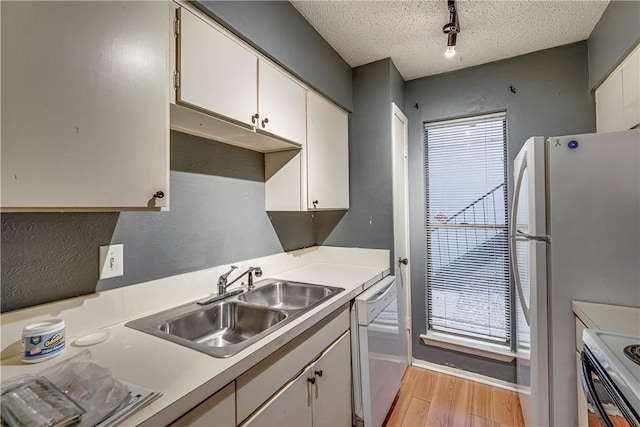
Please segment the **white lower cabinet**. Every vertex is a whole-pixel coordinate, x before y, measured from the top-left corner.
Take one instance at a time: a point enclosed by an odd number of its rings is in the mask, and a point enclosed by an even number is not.
[[[350,333],[347,332],[327,350],[323,354],[311,367],[311,373],[316,381],[312,385],[312,399],[313,426],[350,426],[352,421],[351,379],[350,344]]]
[[[310,371],[307,369],[289,383],[242,425],[254,427],[263,426],[282,426],[301,427],[312,426],[311,396]]]
[[[309,328],[239,376],[234,381],[205,400],[174,422],[172,426],[282,426],[329,426],[334,427],[351,426],[352,413],[350,340],[349,323],[349,304],[346,304]]]
[[[330,427],[351,426],[351,397],[350,342],[350,333],[346,332],[339,339],[323,352],[317,360],[309,365],[246,421],[243,426],[259,427],[266,426],[318,427],[323,426]]]
[[[235,382],[232,382],[221,390],[217,392],[192,410],[171,424],[172,427],[194,426],[211,427],[225,427],[234,426],[236,421],[235,412]]]

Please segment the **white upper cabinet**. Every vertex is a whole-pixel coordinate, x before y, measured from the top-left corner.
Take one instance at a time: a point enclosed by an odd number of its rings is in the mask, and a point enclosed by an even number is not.
[[[596,118],[597,132],[605,132],[625,130],[637,127],[640,123],[640,46],[638,46],[622,63],[595,91],[596,105]]]
[[[313,92],[307,91],[307,142],[302,150],[277,153],[269,153],[265,155],[266,211],[301,211],[324,210],[343,210],[349,208],[349,168],[348,145],[348,113]]]
[[[622,72],[623,102],[624,125],[627,130],[640,124],[640,48],[636,48],[634,52],[623,65]]]
[[[255,124],[256,120],[254,116],[257,112],[258,57],[254,53],[230,37],[184,8],[178,9],[180,25],[177,61],[180,81],[177,90],[177,101],[249,125]]]
[[[320,96],[314,93],[309,93],[307,105],[307,127],[308,127],[306,152],[307,172],[307,206],[309,210],[338,209],[349,209],[349,170],[348,135],[348,114]]]
[[[596,104],[596,116],[597,132],[608,132],[621,130],[625,129],[622,96],[622,73],[619,71],[609,76],[595,92]]]
[[[306,89],[286,73],[270,63],[247,45],[200,13],[180,6],[177,10],[176,75],[176,104],[171,106],[171,127],[176,130],[263,152],[268,152],[299,148],[306,142],[306,122],[305,109]]]
[[[169,163],[169,59],[171,8],[167,2],[0,2],[2,51],[1,202],[3,211],[115,210],[164,207],[168,199]]]
[[[259,90],[258,99],[259,129],[266,131],[302,145],[306,142],[306,90],[296,82],[279,70],[264,60],[259,60]]]

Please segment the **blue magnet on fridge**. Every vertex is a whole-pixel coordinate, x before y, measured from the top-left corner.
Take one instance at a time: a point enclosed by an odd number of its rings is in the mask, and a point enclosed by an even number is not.
[[[573,140],[568,143],[568,147],[571,149],[574,149],[578,147],[579,143],[577,141]]]

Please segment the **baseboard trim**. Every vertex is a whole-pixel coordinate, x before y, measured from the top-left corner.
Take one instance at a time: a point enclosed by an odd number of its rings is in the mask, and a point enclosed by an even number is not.
[[[517,392],[517,385],[513,383],[493,378],[488,376],[466,371],[460,369],[412,358],[412,365],[421,368],[453,376],[491,386],[515,392]]]

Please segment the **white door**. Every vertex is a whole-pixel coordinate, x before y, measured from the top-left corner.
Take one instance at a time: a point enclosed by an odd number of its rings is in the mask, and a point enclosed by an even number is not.
[[[182,7],[179,11],[180,26],[177,63],[180,74],[180,84],[178,88],[177,98],[179,102],[223,116],[248,125],[256,125],[257,121],[253,117],[257,112],[258,59],[255,54],[219,30]]]
[[[549,398],[547,320],[546,236],[544,138],[535,136],[527,141],[514,161],[514,187],[510,226],[511,246],[511,258],[515,285],[517,376],[518,388],[523,415],[527,426],[549,425]]]
[[[313,427],[351,426],[352,417],[350,335],[348,331],[325,351],[321,357],[313,364],[311,368],[315,381],[311,388],[312,399]]]
[[[396,267],[395,273],[398,285],[398,308],[401,327],[405,329],[406,333],[401,335],[403,346],[407,350],[406,357],[406,364],[411,353],[410,326],[410,277],[409,256],[408,185],[408,119],[394,102],[391,106],[392,114],[392,144],[393,166],[393,207],[394,229],[394,248]]]

